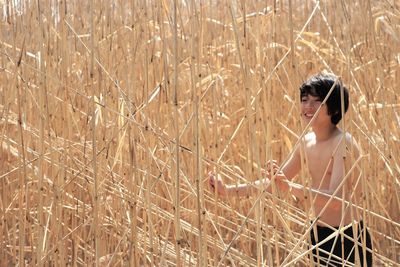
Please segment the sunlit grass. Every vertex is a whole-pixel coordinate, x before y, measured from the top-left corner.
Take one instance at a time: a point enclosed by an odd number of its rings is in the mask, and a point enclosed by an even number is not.
[[[288,262],[309,266],[306,231],[312,218],[294,199],[259,194],[243,200],[220,201],[207,186],[206,173],[215,167],[227,183],[250,182],[260,176],[260,170],[271,157],[283,163],[301,133],[298,105],[298,86],[311,74],[325,70],[336,73],[349,86],[351,106],[341,127],[355,136],[363,150],[362,168],[365,197],[359,205],[373,237],[375,264],[391,266],[399,261],[400,231],[399,199],[400,117],[399,97],[400,57],[400,6],[394,1],[322,1],[292,1],[291,9],[287,1],[203,1],[178,1],[175,14],[174,1],[92,1],[94,8],[90,8],[91,1],[49,1],[0,2],[3,18],[1,25],[0,97],[1,127],[0,181],[1,235],[0,262],[10,265],[35,265],[80,266],[98,264],[106,266],[170,266],[178,265],[283,266]],[[295,182],[307,180],[306,175],[300,175]]]

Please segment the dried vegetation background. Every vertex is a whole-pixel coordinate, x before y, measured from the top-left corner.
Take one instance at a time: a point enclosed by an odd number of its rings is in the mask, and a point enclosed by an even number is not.
[[[2,266],[198,266],[278,266],[309,265],[305,233],[311,216],[303,206],[289,198],[259,194],[243,200],[220,201],[207,187],[206,171],[216,168],[228,184],[255,180],[268,159],[273,158],[283,162],[302,131],[299,119],[298,86],[310,75],[325,69],[340,76],[350,89],[351,106],[341,126],[356,137],[363,149],[364,200],[361,206],[373,238],[375,264],[393,266],[400,261],[400,106],[400,2],[395,0],[377,1],[256,1],[114,1],[108,0],[76,1],[23,1],[1,0],[0,5],[1,14],[0,41],[0,261]],[[302,175],[295,180],[299,183],[305,179]]]

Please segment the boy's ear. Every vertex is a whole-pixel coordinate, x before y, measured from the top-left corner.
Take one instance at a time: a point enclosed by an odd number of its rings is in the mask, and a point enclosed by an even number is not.
[[[333,116],[338,115],[340,111],[334,111],[333,113],[329,112],[328,111],[328,115]]]

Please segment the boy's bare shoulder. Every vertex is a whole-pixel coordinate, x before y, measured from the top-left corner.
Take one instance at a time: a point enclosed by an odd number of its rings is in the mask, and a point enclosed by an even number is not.
[[[361,150],[355,138],[348,132],[342,132],[342,130],[339,136],[339,137],[342,141],[344,137],[344,147],[343,145],[344,150],[344,154],[347,155],[350,153],[356,156],[357,157],[361,154]]]
[[[345,132],[341,131],[340,136],[340,138],[344,138],[345,140],[346,147],[357,146],[355,147],[359,148],[359,146],[356,140],[349,132]]]

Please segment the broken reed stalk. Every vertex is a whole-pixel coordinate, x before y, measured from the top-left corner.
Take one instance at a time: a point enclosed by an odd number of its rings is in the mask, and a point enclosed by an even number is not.
[[[175,162],[174,166],[175,172],[173,173],[175,180],[174,184],[175,188],[174,205],[175,215],[174,219],[175,229],[175,248],[177,257],[176,260],[176,265],[179,267],[181,266],[181,244],[182,246],[181,228],[180,205],[181,200],[180,195],[181,191],[180,174],[180,130],[179,124],[180,118],[179,114],[178,83],[178,61],[180,57],[178,51],[178,22],[177,20],[178,4],[177,0],[173,0],[173,53],[174,57],[173,62],[173,91],[172,102],[173,108],[174,126],[175,148],[173,149]]]
[[[18,224],[19,228],[19,262],[21,266],[25,266],[24,253],[25,255],[25,240],[26,220],[25,220],[27,212],[27,189],[28,185],[27,180],[27,171],[25,166],[26,164],[25,152],[24,131],[23,127],[22,102],[21,98],[22,96],[22,88],[21,83],[19,79],[19,65],[18,58],[15,62],[14,74],[15,78],[15,86],[17,90],[18,119],[20,143],[19,150],[19,155],[21,155],[22,163],[23,167],[20,172],[19,187],[19,206],[18,204],[19,212]],[[14,54],[17,55],[15,48],[14,50]],[[20,55],[22,58],[22,49]]]
[[[128,257],[130,266],[139,266],[139,248],[137,228],[138,224],[138,208],[139,204],[138,197],[138,189],[140,173],[139,174],[137,148],[135,144],[139,138],[137,128],[132,126],[132,124],[128,124],[127,134],[129,145],[128,149],[131,168],[128,169],[128,188],[130,188],[129,195],[129,220],[128,218],[130,232],[128,246]],[[127,95],[128,99],[135,99],[135,92],[133,89],[133,82],[130,80],[135,80],[136,76],[136,72],[132,69],[130,69],[127,75],[131,78],[127,84],[128,88],[128,94]],[[131,22],[132,24],[136,16],[135,10],[136,10],[135,2],[133,0],[130,5],[130,12],[132,13]],[[134,30],[129,35],[130,38],[128,39],[131,43],[135,43],[137,41]],[[128,109],[129,111],[128,120],[133,118],[132,110]]]
[[[108,266],[173,265],[266,265],[309,264],[307,242],[312,216],[312,197],[306,202],[307,208],[289,200],[261,193],[239,201],[221,200],[209,191],[205,174],[214,167],[227,183],[250,182],[257,178],[267,159],[284,160],[302,132],[298,119],[298,87],[302,80],[324,68],[335,72],[350,86],[351,106],[341,127],[353,134],[370,158],[361,160],[363,177],[359,182],[366,193],[364,201],[344,203],[343,210],[353,204],[359,207],[351,214],[356,218],[360,214],[370,228],[374,241],[374,254],[377,265],[394,264],[399,257],[395,247],[399,244],[398,209],[398,108],[396,90],[399,86],[396,41],[398,16],[389,10],[399,10],[398,5],[375,1],[347,3],[302,1],[275,2],[269,6],[264,1],[214,2],[180,1],[144,2],[132,1],[128,4],[93,0],[87,3],[68,1],[61,4],[50,1],[24,2],[22,10],[14,1],[7,1],[5,18],[1,28],[0,108],[5,116],[0,119],[1,162],[4,172],[0,175],[1,199],[1,242],[5,244],[0,261],[13,265],[34,264],[74,265],[95,264]],[[309,185],[311,181],[304,170],[296,179],[296,183]],[[28,29],[36,34],[29,36],[23,33]],[[28,112],[33,106],[38,112]]]
[[[96,68],[95,63],[95,44],[96,32],[94,22],[96,9],[94,4],[94,0],[90,0],[90,68],[90,72],[91,98],[91,110],[92,144],[92,157],[93,179],[93,192],[91,189],[93,208],[93,213],[94,251],[95,252],[94,265],[97,267],[99,266],[99,261],[100,257],[99,250],[99,197],[98,191],[99,187],[97,172],[97,168],[98,164],[97,159],[97,142],[96,133],[97,129],[96,124],[96,104],[95,97],[97,91],[95,87],[95,80],[96,76],[95,72]]]
[[[132,188],[131,195],[130,211],[131,218],[130,227],[131,233],[131,237],[129,245],[130,249],[130,259],[131,266],[138,266],[139,262],[139,251],[137,230],[138,218],[138,204],[139,202],[137,198],[138,196],[138,190],[136,189],[139,183],[140,179],[139,180],[140,175],[138,167],[138,159],[137,150],[135,144],[136,141],[139,140],[138,135],[136,128],[131,129],[131,124],[129,124],[128,129],[129,144],[129,148],[131,160],[131,164],[132,168],[130,168],[130,179],[129,188]],[[132,92],[130,100],[134,98],[134,94],[131,89],[129,92]],[[135,72],[132,71],[132,79],[136,78],[135,77]],[[135,41],[134,34],[131,34],[132,38],[132,41]],[[131,10],[133,13],[134,7],[132,6]],[[132,114],[128,117],[131,118]],[[132,131],[132,135],[129,134]]]
[[[204,218],[203,213],[204,209],[203,204],[204,201],[202,197],[204,194],[202,189],[201,178],[202,174],[201,169],[201,145],[199,116],[201,115],[200,110],[200,93],[198,89],[199,85],[199,81],[202,77],[200,58],[198,46],[200,46],[202,31],[199,27],[199,15],[196,2],[193,0],[190,2],[191,24],[191,33],[192,33],[190,69],[191,79],[191,86],[193,106],[194,122],[194,137],[195,157],[194,168],[196,192],[197,227],[199,232],[197,237],[198,255],[198,266],[206,266],[205,261],[206,258],[204,254],[204,236],[203,238],[204,229],[203,222]]]
[[[44,174],[43,167],[44,169],[45,138],[45,134],[46,114],[45,110],[46,96],[46,81],[44,73],[46,72],[45,66],[42,58],[45,54],[44,46],[43,46],[45,38],[43,35],[45,31],[41,20],[39,18],[39,29],[42,29],[42,33],[37,34],[42,45],[38,47],[40,55],[37,65],[41,72],[39,80],[40,87],[39,96],[39,111],[40,123],[39,127],[40,130],[39,135],[40,145],[39,154],[38,179],[37,192],[39,193],[38,220],[37,230],[38,236],[37,248],[36,261],[39,267],[43,266],[42,258],[44,239],[44,235],[43,228],[44,224],[43,203],[43,196],[40,192],[44,192],[43,187],[44,186],[43,179]],[[38,3],[37,8],[37,17],[40,18],[41,14],[40,8]]]

